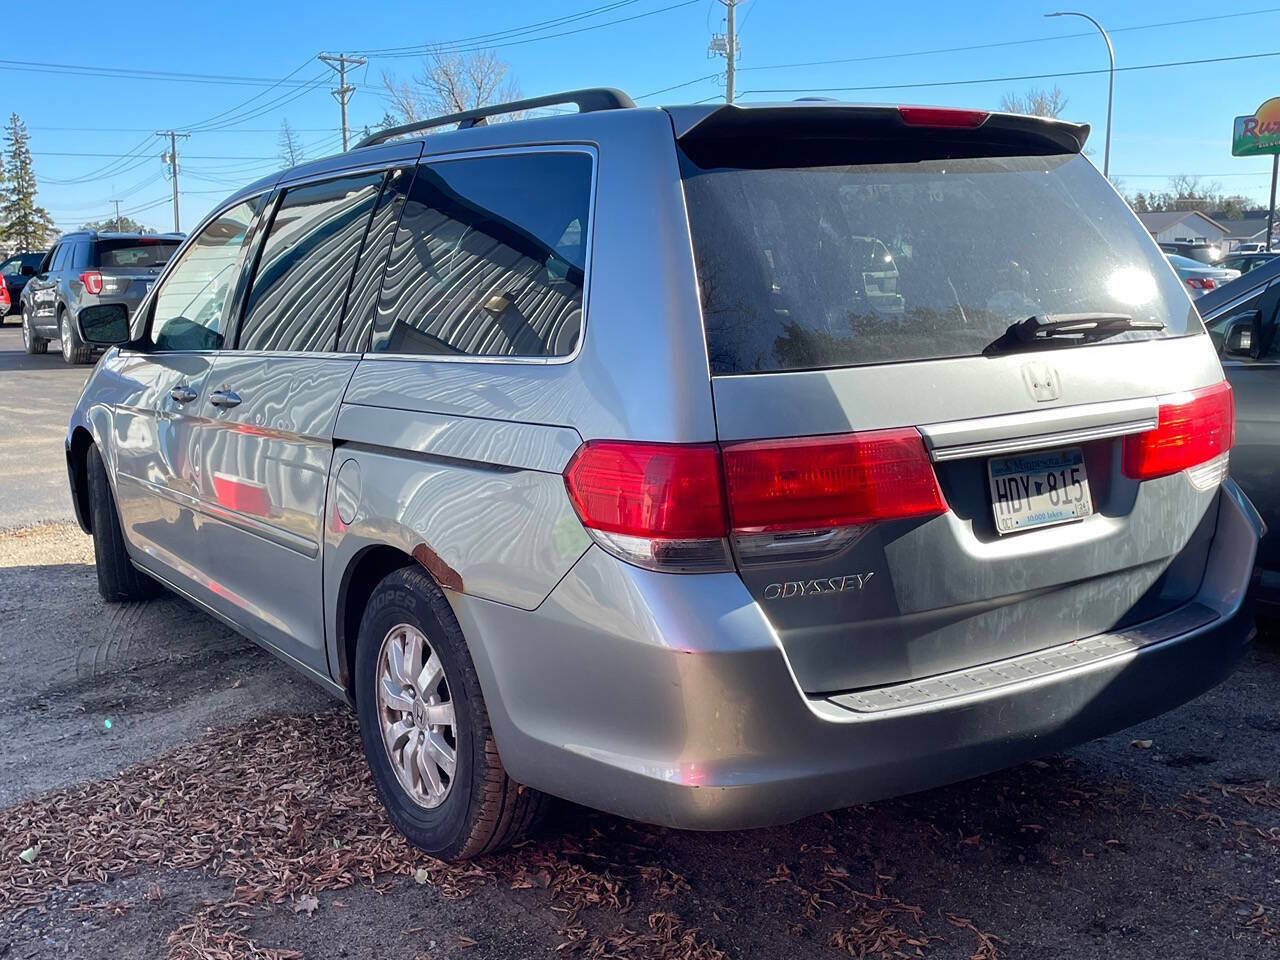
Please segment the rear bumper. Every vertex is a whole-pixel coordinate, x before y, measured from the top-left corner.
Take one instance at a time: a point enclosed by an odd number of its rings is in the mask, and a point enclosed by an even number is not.
[[[1246,497],[1229,481],[1218,500],[1217,530],[1201,590],[1190,604],[1121,636],[1098,638],[1094,646],[1064,645],[1057,668],[979,671],[935,693],[862,699],[809,697],[800,692],[774,633],[736,575],[671,576],[631,568],[593,547],[536,611],[528,612],[456,594],[450,596],[472,648],[504,764],[515,779],[549,793],[632,818],[686,828],[731,829],[780,823],[818,812],[955,782],[1110,733],[1178,706],[1224,680],[1243,656],[1254,634],[1252,612],[1245,599],[1262,522]]]

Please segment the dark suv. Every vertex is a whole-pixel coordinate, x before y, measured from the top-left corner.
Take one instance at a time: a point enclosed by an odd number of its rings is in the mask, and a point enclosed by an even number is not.
[[[4,313],[18,313],[20,309],[20,301],[21,293],[30,277],[36,273],[45,255],[44,251],[17,253],[0,262],[0,281],[6,288],[10,305],[7,311],[0,311],[0,324],[4,321]]]
[[[23,290],[21,301],[24,346],[27,354],[45,353],[50,340],[59,339],[64,360],[69,363],[88,363],[94,350],[79,338],[75,321],[81,307],[109,303],[122,303],[132,314],[182,240],[183,234],[100,233],[94,230],[65,234],[55,243]]]

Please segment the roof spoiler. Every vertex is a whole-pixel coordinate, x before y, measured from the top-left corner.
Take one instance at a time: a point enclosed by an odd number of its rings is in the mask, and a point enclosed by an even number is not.
[[[485,124],[487,117],[551,106],[575,104],[581,114],[602,110],[632,108],[636,105],[628,95],[614,88],[589,88],[515,101],[490,105],[392,127],[374,133],[360,140],[353,149],[379,144],[396,137],[452,124],[465,128]]]
[[[666,108],[673,121],[676,139],[685,143],[766,135],[787,138],[895,137],[927,129],[966,139],[974,138],[1009,145],[1025,144],[1032,151],[1050,153],[1079,153],[1089,135],[1090,125],[1008,113],[963,111],[952,108],[902,108],[890,105],[864,105],[811,100],[791,103],[772,104],[684,106]],[[948,114],[966,117],[966,123],[911,122],[906,118],[914,113],[943,118]]]

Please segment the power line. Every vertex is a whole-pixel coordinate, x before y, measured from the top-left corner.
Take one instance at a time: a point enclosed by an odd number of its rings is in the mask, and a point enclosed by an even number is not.
[[[578,34],[610,26],[634,21],[696,4],[704,0],[684,0],[677,3],[650,11],[569,30],[521,39],[514,39],[500,42],[482,43],[469,46],[456,46],[449,48],[453,53],[470,53],[521,45]],[[419,57],[441,47],[431,46],[415,52],[395,53],[370,56],[375,59],[393,59],[407,57]]]
[[[584,19],[623,7],[632,5],[640,0],[621,0],[580,12],[494,32],[466,37],[435,44],[418,44],[395,47],[379,48],[357,51],[362,54],[374,56],[415,51],[426,53],[433,49],[448,48],[460,45],[503,39],[513,36],[536,32]]]
[[[739,68],[742,72],[870,62],[951,53],[975,51],[1072,39],[1097,37],[1095,32],[1073,33],[922,50],[844,58],[748,66]],[[1279,7],[1236,13],[1135,25],[1108,30],[1112,34],[1241,18],[1280,12]]]
[[[719,76],[719,72],[709,74],[687,81],[634,97],[633,100],[640,100],[659,95],[674,90],[693,85],[700,82],[715,79]]]
[[[167,82],[181,82],[224,85],[277,86],[282,80],[273,78],[219,74],[208,74],[116,68],[91,65],[50,63],[38,61],[0,60],[0,70],[64,74],[68,75]]]
[[[161,158],[169,163],[172,182],[172,188],[174,231],[180,232],[179,192],[178,179],[179,171],[177,151],[177,139],[190,139],[190,133],[170,130],[166,131],[157,131],[155,136],[169,139],[169,151]]]
[[[35,156],[63,156],[92,157],[102,158],[109,157],[125,158],[135,156],[129,153],[123,154],[87,152],[58,152],[38,151],[31,154]],[[188,155],[187,159],[234,161],[263,160],[272,160],[277,158],[265,156],[231,156],[205,155]]]
[[[815,91],[834,92],[846,92],[925,88],[947,86],[975,85],[989,83],[1002,83],[1095,75],[1108,73],[1108,68],[989,78],[870,85],[791,88],[764,88],[745,91],[742,96],[754,94],[773,94],[810,93]],[[1280,56],[1280,51],[1272,52],[1146,64],[1115,68],[1116,73],[1175,67],[1255,60]]]

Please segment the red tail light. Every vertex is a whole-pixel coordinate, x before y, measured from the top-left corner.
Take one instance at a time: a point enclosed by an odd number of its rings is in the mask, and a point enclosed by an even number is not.
[[[681,539],[723,537],[726,530],[718,450],[714,444],[669,444],[614,441],[590,441],[579,449],[566,470],[566,483],[572,501],[584,524],[592,529],[635,537]]]
[[[984,123],[989,115],[987,111],[947,108],[899,106],[898,111],[903,122],[908,125],[913,126],[958,128],[976,128]]]
[[[11,305],[11,303],[6,284],[0,279],[0,306],[4,307],[6,311]]]
[[[581,446],[565,470],[565,485],[579,518],[603,547],[626,560],[657,569],[711,570],[729,568],[728,536],[758,552],[760,535],[856,527],[879,521],[936,515],[947,508],[919,433],[909,428],[825,437],[758,441],[728,444],[674,444],[592,441]]]
[[[1127,477],[1143,480],[1174,474],[1227,454],[1234,442],[1234,403],[1230,385],[1225,381],[1209,387],[1161,398],[1157,427],[1153,430],[1126,437],[1123,450],[1123,472]]]
[[[812,438],[755,441],[724,446],[725,471],[731,519],[734,533],[763,533],[854,526],[878,521],[935,515],[945,511],[946,505],[918,431],[908,428]]]
[[[1186,279],[1187,286],[1197,290],[1212,290],[1216,288],[1216,283],[1213,278],[1205,277],[1190,277]]]
[[[101,273],[97,271],[87,271],[80,274],[79,279],[89,293],[93,295],[100,295],[103,289],[103,278]]]

